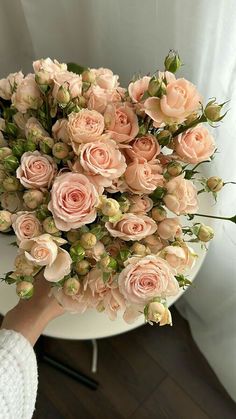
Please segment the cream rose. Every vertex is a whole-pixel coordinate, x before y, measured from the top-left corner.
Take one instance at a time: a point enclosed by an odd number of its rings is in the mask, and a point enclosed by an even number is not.
[[[52,135],[54,139],[58,141],[62,141],[65,143],[69,143],[70,141],[68,134],[67,127],[68,122],[67,119],[63,118],[64,119],[58,119],[52,127]]]
[[[202,99],[195,86],[191,83],[183,78],[181,78],[168,83],[166,89],[166,94],[160,98],[154,97],[147,98],[144,104],[145,113],[153,119],[155,127],[160,127],[163,123],[166,124],[182,123],[191,113],[198,111],[200,107],[200,103]]]
[[[71,269],[72,260],[69,254],[66,250],[60,248],[59,246],[66,243],[66,240],[52,236],[48,234],[44,234],[42,235],[31,239],[23,240],[20,244],[20,249],[24,250],[26,259],[30,262],[37,266],[45,266],[44,275],[45,279],[51,282],[57,282],[64,278],[64,276],[69,274]]]
[[[33,62],[33,67],[36,74],[36,76],[40,82],[40,84],[51,84],[53,80],[53,78],[57,73],[66,71],[67,69],[67,65],[63,63],[60,63],[56,60],[52,60],[49,58],[45,58],[47,59],[41,59]]]
[[[173,212],[177,215],[186,214],[191,214],[195,213],[198,209],[197,189],[193,183],[189,180],[184,179],[184,174],[181,175],[170,180],[166,185],[167,193],[163,199],[168,209]]]
[[[160,152],[160,146],[154,136],[150,134],[147,134],[147,135],[140,137],[137,138],[130,143],[131,148],[127,148],[126,150],[126,154],[133,160],[139,160],[140,162],[144,162],[144,160],[150,161],[156,158],[156,157]]]
[[[151,79],[151,77],[147,76],[142,77],[142,78],[130,83],[128,87],[128,89],[129,95],[133,102],[136,103],[140,102],[144,94],[148,89],[149,82]]]
[[[73,112],[69,115],[67,129],[69,137],[72,143],[86,143],[96,141],[99,139],[103,132],[105,127],[104,122],[104,118],[101,114],[94,110],[83,109],[77,113]]]
[[[181,160],[187,163],[196,164],[209,159],[213,154],[216,148],[216,146],[214,138],[206,127],[201,125],[189,130],[185,133],[179,135],[175,140],[175,150]]]
[[[22,72],[21,71],[16,73],[11,73],[5,78],[0,80],[0,97],[1,97],[6,100],[10,100],[12,95],[16,89],[19,84],[23,81],[24,76]]]
[[[176,269],[177,273],[182,274],[188,269],[190,269],[194,266],[196,259],[196,255],[191,248],[186,245],[187,244],[181,244],[183,245],[167,246],[161,250],[160,254],[160,258],[161,257],[167,261],[169,265]]]
[[[110,69],[101,67],[101,68],[96,69],[92,69],[90,70],[93,75],[95,79],[95,83],[101,88],[106,90],[110,90],[117,89],[119,85],[118,81],[119,77],[118,75],[114,75],[112,71]]]
[[[56,178],[52,187],[51,194],[51,200],[48,207],[53,215],[56,227],[60,230],[64,231],[68,231],[72,229],[76,229],[95,220],[97,214],[96,207],[99,202],[98,194],[95,188],[83,174],[69,172],[61,175]]]
[[[142,258],[132,258],[128,260],[129,264],[123,269],[118,278],[118,282],[120,291],[127,301],[132,304],[141,304],[145,305],[152,299],[156,297],[164,297],[177,295],[179,291],[179,286],[175,276],[175,270],[163,259],[157,256],[151,255]]]
[[[43,101],[41,95],[41,93],[35,81],[35,76],[32,74],[28,74],[18,86],[15,92],[12,96],[11,100],[14,107],[19,111],[23,113],[27,113],[27,110],[32,109],[37,110],[41,105]]]
[[[136,194],[145,194],[143,193],[149,194],[155,190],[157,186],[163,186],[164,179],[162,175],[162,168],[160,164],[152,162],[148,163],[148,162],[139,163],[138,161],[133,161],[135,162],[130,163],[127,168],[124,177],[130,191]]]
[[[167,324],[172,325],[172,317],[170,312],[169,309],[159,302],[153,301],[148,305],[147,316],[147,321],[151,324],[153,323],[151,322],[159,323],[160,326],[163,326]]]
[[[104,117],[107,130],[111,137],[119,143],[127,143],[134,139],[137,135],[139,131],[138,119],[133,109],[129,104],[125,103],[117,103],[115,104],[109,104],[105,112]]]
[[[56,165],[51,157],[46,155],[43,155],[37,151],[32,152],[27,152],[22,155],[21,159],[21,163],[16,172],[16,176],[20,181],[24,187],[29,188],[48,188],[51,184],[56,173]]]
[[[42,229],[41,225],[39,221],[36,217],[34,213],[26,212],[18,212],[17,214],[13,214],[12,217],[12,222],[13,220],[12,226],[18,240],[21,241],[26,239],[30,239],[38,236],[42,233]]]
[[[177,217],[175,218],[167,218],[162,221],[158,224],[158,233],[161,238],[165,240],[173,240],[176,238],[180,237],[182,234],[182,230],[180,222],[180,221]]]
[[[110,320],[114,321],[117,317],[117,312],[120,311],[124,311],[126,307],[125,300],[123,296],[120,292],[118,288],[112,288],[106,294],[102,302],[102,308],[104,308],[105,312],[108,316]]]
[[[126,213],[120,221],[114,223],[108,222],[105,225],[111,236],[119,238],[126,241],[138,241],[152,234],[157,230],[157,226],[155,222],[149,217],[145,215],[141,214],[136,214]]]
[[[57,95],[59,90],[61,87],[68,91],[70,96],[70,99],[73,99],[81,95],[82,91],[82,77],[72,72],[66,71],[60,71],[55,74],[53,78],[54,84],[52,91],[52,94],[53,98],[57,99]]]

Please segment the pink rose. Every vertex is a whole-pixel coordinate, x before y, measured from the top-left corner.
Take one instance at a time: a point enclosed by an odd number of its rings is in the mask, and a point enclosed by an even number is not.
[[[95,110],[103,114],[105,112],[106,108],[109,103],[118,102],[122,101],[121,100],[121,94],[116,90],[107,90],[103,89],[97,85],[92,85],[88,92],[89,93],[85,95],[89,97],[88,102],[88,109]]]
[[[208,129],[201,125],[191,129],[184,133],[179,135],[175,140],[175,150],[181,160],[187,163],[196,164],[209,159],[209,158],[214,152],[216,148],[215,142],[213,137],[208,130]]]
[[[168,263],[171,266],[175,269],[176,269],[177,273],[182,274],[187,270],[185,269],[191,269],[193,266],[195,262],[196,258],[196,254],[194,254],[193,250],[186,245],[186,244],[183,245],[167,246],[160,252],[160,256],[164,258]]]
[[[167,218],[162,221],[158,224],[158,233],[161,238],[165,240],[173,240],[176,238],[180,237],[182,234],[182,230],[180,222],[180,221],[177,217],[175,218]]]
[[[157,234],[152,234],[154,235],[147,236],[143,241],[146,246],[150,249],[151,253],[156,254],[163,248],[166,243],[162,240],[161,239]]]
[[[112,71],[110,69],[106,68],[99,68],[97,69],[92,69],[90,70],[92,74],[93,74],[95,78],[95,82],[99,87],[103,89],[110,90],[117,89],[119,85],[118,81],[119,77],[118,75],[114,75]]]
[[[70,141],[68,134],[67,127],[68,122],[67,119],[63,118],[64,119],[58,119],[52,127],[52,135],[55,140],[64,142],[65,143],[69,143]]]
[[[180,123],[184,122],[187,117],[192,113],[198,111],[200,107],[201,97],[196,88],[193,84],[183,78],[181,78],[169,83],[166,88],[166,94],[161,97],[162,98],[152,97],[146,99],[144,106],[146,114],[152,118],[154,122],[154,127],[159,127],[165,124],[169,124]]]
[[[117,145],[114,141],[110,140],[106,141],[101,140],[94,143],[90,143],[84,144],[79,148],[80,153],[79,155],[80,163],[85,172],[86,172],[90,175],[99,175],[102,185],[102,178],[107,178],[105,179],[112,180],[118,178],[124,173],[126,169],[126,165],[125,158],[119,150]],[[107,184],[102,186],[108,186]]]
[[[117,103],[115,104],[110,104],[108,105],[104,115],[107,131],[111,136],[115,140],[119,143],[125,143],[129,142],[136,137],[139,131],[138,118],[131,106],[127,103]]]
[[[128,302],[132,304],[141,304],[145,305],[152,299],[156,297],[164,297],[177,295],[179,291],[179,286],[177,281],[175,278],[175,270],[164,260],[158,256],[150,255],[143,258],[133,258],[129,259],[129,263],[119,275],[118,282],[120,291]]]
[[[120,178],[112,180],[112,184],[105,190],[110,193],[115,193],[120,192],[122,193],[128,190],[127,184],[126,183],[123,178]]]
[[[57,95],[59,90],[61,87],[68,91],[70,95],[70,99],[73,99],[81,95],[82,91],[82,77],[72,72],[66,71],[60,71],[55,74],[53,78],[54,84],[52,91],[52,97],[56,99],[57,99]]]
[[[93,248],[89,249],[88,248],[85,252],[87,258],[92,259],[95,261],[99,261],[101,257],[105,252],[106,251],[104,246],[102,242],[101,241],[97,241],[97,242]]]
[[[31,239],[23,240],[20,244],[20,249],[24,250],[26,259],[37,266],[46,266],[44,271],[44,275],[45,279],[51,282],[57,282],[64,278],[64,276],[69,274],[71,269],[72,260],[69,254],[66,250],[60,248],[59,246],[66,243],[66,240],[47,234],[42,235]]]
[[[1,97],[6,100],[10,100],[12,95],[16,89],[19,84],[23,81],[24,76],[22,72],[20,71],[21,72],[13,73],[9,74],[6,78],[0,80],[0,97]]]
[[[118,286],[114,283],[112,283],[113,281],[112,274],[108,280],[108,281],[104,282],[103,277],[103,273],[100,269],[96,268],[92,268],[94,269],[91,269],[86,278],[86,286],[90,288],[93,297],[95,297],[97,301],[102,300],[109,291],[112,288]]]
[[[26,152],[22,155],[21,159],[21,163],[16,172],[16,176],[20,181],[25,188],[48,188],[51,184],[56,173],[56,165],[53,160],[50,156],[44,155],[37,151],[32,152]]]
[[[23,113],[27,113],[27,110],[32,109],[37,110],[41,105],[43,101],[41,95],[41,93],[35,81],[35,78],[33,74],[28,74],[18,86],[16,90],[13,94],[11,99],[12,101],[13,106],[19,111]]]
[[[12,226],[18,240],[21,241],[26,239],[30,239],[34,237],[36,237],[40,235],[42,231],[41,223],[39,221],[36,217],[34,213],[26,212],[18,212],[17,214],[13,214],[12,217],[12,222],[13,220]]]
[[[69,115],[67,129],[69,137],[72,143],[85,143],[97,141],[100,137],[104,130],[104,118],[101,114],[94,110],[83,109],[77,113],[73,112]]]
[[[173,212],[177,215],[184,214],[191,214],[195,213],[198,209],[197,189],[193,183],[189,180],[184,179],[184,174],[182,174],[174,178],[169,181],[166,185],[167,193],[163,199],[168,209]]]
[[[150,134],[147,134],[147,135],[140,137],[137,138],[130,143],[131,148],[126,149],[126,153],[131,159],[132,160],[137,160],[140,162],[144,162],[144,159],[145,160],[149,161],[154,159],[160,152],[160,146],[154,136]]]
[[[145,76],[140,79],[136,80],[135,82],[131,82],[128,87],[128,89],[129,95],[133,102],[136,103],[140,102],[144,94],[148,89],[149,82],[151,78],[152,77],[146,76]]]
[[[145,215],[141,214],[137,214],[125,213],[120,221],[114,223],[108,222],[105,225],[111,236],[119,238],[126,241],[138,241],[152,234],[157,230],[157,226],[155,222],[149,217]]]
[[[109,290],[109,291],[105,296],[101,304],[104,309],[106,314],[107,314],[109,319],[113,321],[117,318],[117,312],[120,311],[124,311],[126,307],[125,300],[123,296],[120,292],[118,288],[113,288]]]
[[[95,188],[83,174],[67,172],[57,177],[54,182],[51,191],[51,200],[48,207],[53,215],[56,227],[60,230],[64,231],[68,231],[71,229],[76,229],[95,220],[97,214],[96,207],[99,202],[98,194]]]
[[[38,144],[42,138],[50,136],[49,135],[49,134],[43,127],[39,121],[34,117],[30,117],[25,124],[25,127],[24,127],[26,138],[34,141]]]
[[[133,161],[135,162],[130,163],[127,168],[124,177],[130,191],[136,194],[145,194],[143,193],[149,194],[155,190],[157,186],[163,186],[164,179],[162,175],[162,168],[160,164],[152,162],[148,162],[140,163],[137,161]]]
[[[114,258],[116,258],[120,251],[122,247],[122,241],[118,239],[114,239],[116,240],[112,240],[112,242],[106,246],[106,250],[109,254],[110,255]]]
[[[129,196],[128,198],[130,202],[130,204],[129,211],[134,214],[144,214],[148,212],[152,209],[153,205],[153,201],[147,196],[140,196],[134,195],[136,196]]]
[[[54,296],[61,306],[67,311],[71,313],[83,313],[89,308],[95,307],[94,306],[94,298],[92,297],[91,290],[88,288],[82,292],[80,292],[77,294],[72,296],[68,296],[64,293],[62,288],[57,287],[53,287],[51,291],[53,296]]]
[[[49,57],[45,59],[41,59],[33,62],[33,67],[36,74],[36,78],[37,76],[41,84],[49,84],[52,82],[53,78],[57,73],[66,71],[67,69],[67,65],[63,63],[62,64],[55,60],[52,61]]]

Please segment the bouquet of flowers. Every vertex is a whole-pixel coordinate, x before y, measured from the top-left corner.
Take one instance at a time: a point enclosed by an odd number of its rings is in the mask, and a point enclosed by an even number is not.
[[[15,232],[18,249],[14,270],[6,274],[4,280],[10,284],[15,283],[18,296],[26,299],[32,296],[37,273],[42,270],[45,278],[52,286],[52,293],[65,308],[73,312],[83,312],[89,308],[105,311],[112,321],[120,310],[126,321],[131,322],[142,314],[148,322],[171,325],[171,315],[167,305],[167,298],[178,294],[181,288],[190,285],[185,273],[193,267],[196,257],[188,242],[206,243],[214,237],[213,229],[200,223],[185,226],[181,224],[180,216],[185,215],[192,219],[198,210],[198,193],[210,192],[215,196],[225,183],[218,177],[202,178],[196,169],[202,162],[210,162],[217,148],[213,136],[203,123],[213,125],[222,119],[221,108],[225,105],[212,100],[204,107],[201,95],[192,83],[183,78],[176,78],[174,74],[181,65],[178,54],[171,51],[165,60],[165,70],[152,75],[134,77],[127,89],[120,87],[119,77],[106,68],[90,69],[73,64],[61,64],[48,58],[33,62],[34,73],[25,76],[20,72],[9,75],[0,81],[1,114],[0,125],[0,232]]]

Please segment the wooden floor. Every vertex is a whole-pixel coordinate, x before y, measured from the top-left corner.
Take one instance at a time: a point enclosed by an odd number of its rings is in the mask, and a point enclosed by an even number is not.
[[[39,389],[35,413],[33,419],[118,419],[126,418],[133,419],[236,419],[236,404],[229,398],[193,342],[186,321],[173,309],[174,326],[161,328],[147,325],[128,333],[111,338],[98,340],[99,354],[98,373],[94,376],[100,383],[99,389],[95,391],[90,390],[44,363],[39,363]],[[43,343],[48,353],[91,376],[90,370],[91,356],[91,343],[86,341],[72,341],[44,338]]]

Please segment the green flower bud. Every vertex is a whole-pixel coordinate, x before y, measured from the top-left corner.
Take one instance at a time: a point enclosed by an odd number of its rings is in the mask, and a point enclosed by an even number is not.
[[[69,151],[70,151],[69,147],[66,143],[60,142],[56,142],[53,147],[52,152],[54,156],[55,157],[59,159],[63,159],[67,157],[69,155]]]
[[[163,130],[156,136],[158,143],[162,146],[167,146],[170,142],[172,138],[172,135],[170,131],[168,130]]]
[[[182,63],[178,54],[178,53],[173,50],[171,50],[168,55],[165,59],[164,63],[165,67],[165,71],[168,71],[174,73],[181,67]]]
[[[42,204],[36,211],[36,217],[41,221],[45,220],[47,217],[51,216],[51,214],[49,210],[48,211],[48,207],[47,204]]]
[[[160,206],[161,207],[154,207],[151,212],[152,217],[154,221],[159,222],[163,221],[167,216],[167,212],[164,208]]]
[[[207,119],[212,122],[216,122],[221,120],[221,111],[222,105],[218,105],[220,104],[210,102],[206,107],[204,111],[204,113]]]
[[[80,243],[77,242],[73,244],[70,249],[70,255],[72,259],[73,262],[77,262],[83,260],[85,256],[85,251],[83,247],[82,247]]]
[[[49,72],[42,69],[43,70],[39,70],[35,76],[35,80],[37,84],[42,85],[49,85],[51,82],[51,77]]]
[[[29,151],[32,152],[36,150],[37,148],[37,147],[36,143],[32,140],[28,139],[25,144],[25,151]]]
[[[118,201],[120,208],[120,210],[124,213],[128,212],[130,207],[130,202],[128,198],[126,196],[122,195],[117,201]]]
[[[19,180],[19,179],[16,178],[12,176],[7,176],[3,181],[3,183],[2,183],[5,190],[6,191],[10,192],[14,192],[20,189],[21,188],[21,184]]]
[[[58,103],[63,106],[63,105],[67,105],[70,101],[70,93],[62,84],[58,90],[56,97]]]
[[[138,242],[135,242],[131,247],[130,249],[132,252],[133,253],[140,256],[145,256],[146,254],[146,246]]]
[[[55,225],[55,223],[53,217],[50,216],[45,219],[44,219],[43,223],[43,227],[46,233],[54,235],[52,234],[55,234],[59,232],[59,231]]]
[[[224,184],[223,180],[219,177],[215,176],[213,176],[209,178],[206,183],[208,188],[213,192],[218,192],[223,188]]]
[[[85,259],[83,260],[82,260],[76,263],[75,268],[75,270],[77,274],[82,276],[86,275],[89,271],[90,270],[90,266],[89,262]]]
[[[203,224],[202,223],[199,227],[198,234],[197,232],[197,237],[200,241],[205,242],[209,242],[212,238],[213,240],[214,234],[214,230],[210,227]]]
[[[96,244],[97,243],[97,239],[95,235],[89,232],[83,233],[80,239],[80,242],[84,249],[89,249],[93,248]]]
[[[17,126],[14,123],[6,122],[5,131],[8,135],[15,137],[17,136],[18,130]]]
[[[54,147],[54,142],[53,138],[49,137],[44,137],[40,142],[39,144],[40,148],[41,151],[46,154],[50,154],[52,151],[53,145]]]
[[[166,94],[166,86],[163,80],[159,79],[156,79],[154,76],[150,81],[148,87],[148,94],[149,92],[150,96],[161,97],[165,94]]]
[[[118,202],[114,199],[113,198],[103,199],[101,206],[101,210],[104,216],[113,217],[120,213],[120,206]]]
[[[95,82],[96,79],[94,73],[89,70],[85,70],[82,74],[82,81],[90,84]]]
[[[12,150],[8,147],[1,147],[0,150],[0,161],[2,161],[8,156],[12,155]]]
[[[80,284],[79,280],[75,277],[70,277],[72,278],[67,279],[64,284],[63,286],[63,290],[66,296],[72,296],[78,294],[80,288]]]
[[[66,235],[67,239],[70,243],[74,243],[79,240],[80,234],[80,232],[76,230],[71,230],[67,232]]]
[[[154,191],[151,195],[150,193],[150,198],[155,202],[156,202],[163,198],[164,197],[166,193],[166,189],[163,187],[158,186]]]
[[[11,218],[12,214],[8,211],[4,210],[1,210],[0,213],[0,232],[5,232],[9,230],[12,224],[12,222]]]
[[[30,282],[26,281],[22,281],[18,283],[16,287],[16,292],[18,296],[22,299],[28,299],[32,297],[33,296],[34,288],[33,284]]]
[[[4,167],[6,170],[11,171],[15,171],[18,167],[20,163],[19,162],[16,156],[10,155],[6,157],[5,157],[3,161]]]
[[[25,140],[21,139],[19,139],[13,144],[12,148],[12,152],[15,157],[20,158],[25,151]]]
[[[167,171],[170,176],[174,177],[179,176],[182,172],[182,168],[181,164],[175,161],[170,162],[167,166]]]

